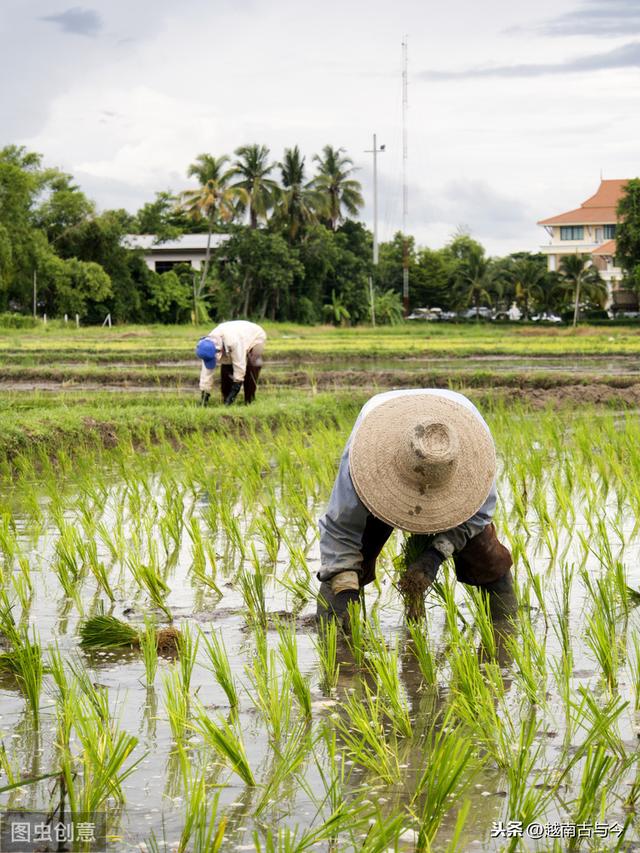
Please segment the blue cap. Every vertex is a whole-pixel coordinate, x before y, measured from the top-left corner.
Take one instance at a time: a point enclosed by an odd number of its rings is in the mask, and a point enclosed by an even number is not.
[[[196,356],[203,360],[205,366],[209,369],[215,368],[217,360],[217,351],[215,345],[211,339],[207,337],[201,337],[196,346]]]

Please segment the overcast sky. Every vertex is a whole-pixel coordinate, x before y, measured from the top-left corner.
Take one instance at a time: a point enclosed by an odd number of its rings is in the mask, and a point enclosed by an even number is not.
[[[242,143],[263,142],[278,160],[284,147],[299,144],[308,161],[327,143],[345,147],[357,166],[365,191],[364,220],[372,222],[371,135],[375,131],[387,150],[379,158],[380,237],[387,240],[402,224],[401,41],[407,33],[409,66],[409,229],[422,245],[443,246],[458,226],[464,226],[494,254],[537,247],[548,238],[535,220],[575,207],[596,190],[601,172],[606,179],[640,175],[640,0],[579,0],[575,3],[456,0],[435,4],[417,0],[354,0],[350,2],[290,0],[77,0],[81,5],[40,0],[0,0],[0,144],[19,143],[44,154],[46,162],[69,171],[100,207],[124,207],[133,212],[159,190],[187,188],[186,168],[199,152],[230,153]]]

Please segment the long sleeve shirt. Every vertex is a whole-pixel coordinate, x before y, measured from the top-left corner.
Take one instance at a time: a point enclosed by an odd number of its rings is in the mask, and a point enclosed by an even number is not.
[[[264,346],[267,338],[266,332],[258,325],[249,321],[240,320],[224,322],[215,327],[207,336],[213,341],[220,355],[218,359],[220,363],[233,365],[233,381],[241,383],[245,377],[248,352],[258,345]],[[200,377],[200,390],[211,393],[213,388],[214,370],[206,367],[203,362]]]
[[[447,397],[469,408],[482,422],[488,431],[488,426],[474,405],[464,396],[452,391],[437,389],[417,389],[386,392],[375,396],[368,401],[360,412],[342,455],[337,475],[326,512],[319,520],[321,569],[317,576],[320,581],[325,581],[343,571],[361,571],[363,538],[367,521],[371,514],[359,498],[352,483],[349,467],[349,451],[352,439],[361,421],[372,408],[397,396],[409,394],[434,394]],[[488,496],[483,504],[471,518],[454,528],[436,535],[432,544],[443,556],[448,557],[462,549],[470,539],[479,533],[493,520],[497,498],[495,480]]]

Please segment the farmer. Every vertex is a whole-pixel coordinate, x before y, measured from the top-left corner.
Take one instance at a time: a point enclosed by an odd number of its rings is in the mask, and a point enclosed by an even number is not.
[[[363,407],[345,447],[327,510],[319,522],[321,569],[316,576],[321,581],[316,612],[320,620],[336,618],[347,628],[348,602],[358,602],[360,589],[375,578],[376,559],[395,527],[414,534],[417,556],[398,583],[406,601],[411,592],[417,595],[420,609],[407,612],[408,618],[417,618],[423,606],[424,591],[432,584],[444,559],[453,557],[458,580],[488,591],[494,615],[512,610],[515,603],[510,552],[498,541],[492,521],[496,503],[496,460],[494,444],[488,426],[474,405],[464,395],[448,390],[420,389],[381,393],[371,398]]]
[[[264,330],[258,325],[248,321],[238,320],[224,322],[215,327],[208,335],[200,339],[196,347],[196,354],[202,361],[199,385],[201,392],[201,405],[207,406],[213,387],[214,368],[220,361],[220,380],[222,397],[225,405],[231,405],[244,385],[244,403],[250,403],[254,400],[259,376],[263,362],[262,357],[267,336]]]

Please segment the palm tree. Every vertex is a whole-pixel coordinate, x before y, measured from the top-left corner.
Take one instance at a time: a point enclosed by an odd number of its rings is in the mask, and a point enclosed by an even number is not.
[[[478,310],[482,301],[491,304],[492,300],[489,290],[493,282],[493,273],[491,261],[485,257],[483,251],[474,250],[460,263],[456,275],[455,293],[457,297],[456,302],[462,307],[472,304],[475,310],[476,319],[480,316]]]
[[[522,303],[524,320],[529,318],[529,306],[531,301],[542,299],[547,273],[541,264],[530,258],[517,258],[506,270],[506,275],[510,283],[514,288],[515,300]]]
[[[283,159],[278,165],[281,172],[282,189],[280,190],[276,214],[276,218],[287,231],[290,240],[292,243],[305,228],[316,223],[317,219],[315,208],[318,201],[317,194],[305,180],[305,158],[301,155],[299,147],[285,149]]]
[[[243,188],[230,185],[234,173],[233,169],[226,168],[230,159],[225,155],[217,158],[209,154],[199,154],[194,163],[189,166],[187,175],[198,179],[200,186],[196,189],[184,191],[181,195],[181,207],[195,220],[206,219],[208,227],[206,252],[197,293],[198,298],[202,294],[210,265],[211,237],[217,221],[230,222],[236,216],[238,202],[246,204],[247,198],[246,192]]]
[[[312,181],[312,185],[318,192],[322,201],[322,213],[327,220],[332,230],[336,230],[340,223],[344,220],[343,209],[350,215],[355,216],[364,203],[362,195],[360,182],[350,177],[354,173],[353,161],[344,154],[345,148],[334,148],[327,144],[323,149],[322,156],[314,155],[314,160],[318,165],[318,173]]]
[[[266,219],[268,210],[274,206],[278,191],[277,182],[267,176],[275,167],[275,163],[268,164],[269,148],[264,145],[252,144],[239,147],[235,152],[237,159],[234,164],[234,174],[242,178],[233,185],[243,189],[247,193],[251,228],[257,228],[259,218]]]
[[[607,294],[606,284],[602,279],[598,271],[592,264],[589,256],[582,255],[576,254],[563,256],[560,262],[560,278],[565,289],[575,293],[573,327],[577,325],[578,314],[581,294],[603,305]]]

